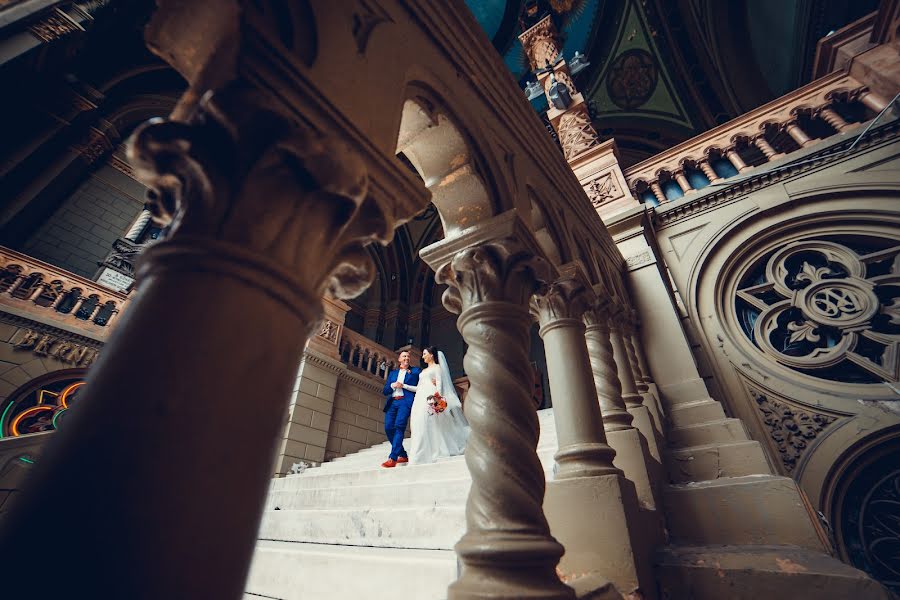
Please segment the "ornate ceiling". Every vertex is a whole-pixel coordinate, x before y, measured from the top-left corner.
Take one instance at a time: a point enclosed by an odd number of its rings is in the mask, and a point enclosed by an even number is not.
[[[470,9],[522,87],[532,77],[517,34],[547,13],[552,15],[563,40],[563,54],[568,61],[577,50],[587,55],[591,65],[575,76],[575,83],[590,103],[595,126],[604,138],[615,137],[625,164],[633,164],[794,89],[809,80],[810,66],[818,39],[878,8],[877,0],[633,0],[465,0]],[[543,95],[532,103],[540,114],[547,108]]]

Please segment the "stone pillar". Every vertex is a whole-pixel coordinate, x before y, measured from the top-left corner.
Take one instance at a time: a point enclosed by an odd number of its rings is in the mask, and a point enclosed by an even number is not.
[[[769,161],[771,161],[781,157],[783,154],[777,152],[770,144],[763,135],[759,135],[753,140],[758,149],[764,154]]]
[[[636,389],[643,399],[643,404],[649,409],[660,443],[664,438],[664,431],[662,417],[662,412],[659,401],[651,391],[649,385],[645,380],[636,349],[635,341],[637,316],[633,309],[629,309],[625,316],[622,334],[629,360],[632,368]]]
[[[627,410],[621,395],[621,387],[610,341],[609,316],[609,302],[600,291],[600,297],[583,316],[587,326],[585,334],[592,371],[608,441],[616,452],[614,464],[622,469],[627,479],[634,483],[640,503],[644,508],[653,509],[657,508],[657,487],[661,477],[661,466],[649,456],[648,445],[643,440],[643,436],[633,425],[633,417]]]
[[[152,218],[152,213],[148,210],[144,208],[125,235],[125,239],[135,243],[138,242],[141,235]]]
[[[839,132],[851,127],[851,124],[846,121],[835,111],[829,107],[825,106],[818,110],[818,115]]]
[[[726,151],[726,156],[728,159],[739,172],[743,172],[751,168],[750,166],[746,164],[740,156],[735,148],[731,148]]]
[[[449,600],[542,598],[551,599],[574,599],[574,591],[560,581],[556,568],[565,549],[553,537],[543,510],[545,475],[536,452],[539,430],[536,408],[531,399],[532,376],[529,359],[531,317],[527,304],[540,283],[550,280],[550,265],[538,256],[539,250],[526,227],[512,210],[481,225],[482,240],[477,233],[437,243],[422,251],[422,258],[436,271],[439,283],[450,284],[442,299],[447,309],[458,314],[457,326],[468,346],[463,365],[471,383],[464,407],[471,429],[465,456],[472,479],[466,510],[467,531],[455,547],[462,566],[460,578],[448,588]]]
[[[15,279],[5,291],[4,293],[10,296],[12,296],[14,293],[21,285],[24,281],[26,277],[24,274],[19,274]]]
[[[579,276],[559,280],[543,289],[534,296],[531,303],[533,313],[538,319],[546,357],[550,389],[554,402],[554,413],[559,447],[555,457],[557,465],[555,479],[611,474],[619,471],[613,466],[614,451],[607,443],[585,339],[585,325],[581,319],[593,293]]]
[[[634,426],[645,436],[653,460],[661,464],[661,450],[657,441],[657,432],[648,408],[643,404],[643,400],[637,389],[634,376],[625,341],[624,332],[626,313],[626,307],[617,304],[610,312],[610,338],[621,384],[623,393],[623,399],[629,412],[634,418]]]
[[[709,160],[704,160],[698,163],[698,165],[703,172],[707,177],[711,183],[717,182],[721,180],[721,179],[717,174],[710,164]]]
[[[587,347],[583,317],[593,296],[586,278],[574,262],[560,267],[561,279],[538,292],[532,300],[532,311],[538,315],[547,361],[560,449],[556,455],[558,470],[553,481],[548,483],[544,507],[552,532],[567,549],[557,570],[567,581],[588,573],[596,573],[612,581],[619,590],[653,590],[649,553],[655,544],[654,528],[656,513],[642,515],[640,495],[648,508],[655,507],[653,488],[644,460],[639,433],[632,428],[633,433],[617,436],[631,456],[616,459],[631,468],[642,489],[638,493],[638,485],[625,477],[623,471],[613,465],[614,452],[607,443]]]
[[[796,143],[802,147],[805,147],[815,143],[815,140],[811,139],[799,126],[796,120],[792,120],[785,123],[785,130]]]
[[[858,96],[857,100],[875,113],[879,113],[887,107],[888,101],[882,97],[870,91],[865,90]]]
[[[385,240],[393,226],[393,208],[377,204],[369,195],[366,165],[348,146],[299,129],[257,103],[260,97],[235,86],[179,105],[180,120],[154,120],[136,129],[129,146],[129,159],[148,191],[155,216],[172,224],[171,236],[145,251],[137,273],[138,290],[90,371],[69,426],[54,433],[54,445],[34,467],[29,484],[5,518],[0,545],[32,557],[46,553],[62,557],[52,578],[41,577],[41,594],[48,598],[69,595],[73,589],[133,590],[136,598],[160,598],[199,589],[208,598],[240,598],[243,591],[299,358],[309,336],[322,318],[321,296],[352,297],[369,285],[374,268],[362,245],[373,239]],[[32,586],[44,567],[19,566],[22,581]],[[46,519],[63,505],[79,518]],[[129,419],[121,420],[122,398],[128,398]],[[134,588],[136,573],[154,573]],[[10,597],[27,597],[14,591],[17,583],[6,583]]]
[[[651,189],[658,202],[661,204],[665,203],[668,201],[658,181],[654,181],[654,182],[650,184]]]
[[[675,179],[684,194],[686,195],[693,190],[684,172],[685,171],[676,171],[674,174]]]

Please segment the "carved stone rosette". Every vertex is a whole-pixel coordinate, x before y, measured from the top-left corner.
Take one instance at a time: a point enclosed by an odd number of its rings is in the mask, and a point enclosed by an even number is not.
[[[564,548],[552,537],[542,508],[546,479],[536,453],[539,431],[536,408],[531,398],[532,375],[528,356],[530,316],[526,304],[540,283],[549,278],[549,265],[511,238],[486,243],[460,251],[438,275],[439,282],[450,284],[443,297],[446,308],[459,314],[457,326],[469,347],[463,363],[471,384],[464,408],[472,429],[465,455],[472,482],[466,509],[467,532],[455,547],[463,566],[460,579],[449,588],[450,599],[574,598],[572,590],[560,582],[555,570]]]
[[[612,344],[610,340],[609,313],[609,298],[599,298],[584,314],[584,320],[587,326],[585,334],[592,371],[602,413],[605,430],[612,431],[632,429],[633,416],[627,411],[622,394],[622,387],[619,377]]]
[[[558,441],[558,450],[555,456],[557,466],[556,479],[612,474],[618,471],[611,463],[615,453],[606,441],[600,409],[585,340],[585,326],[581,318],[594,297],[593,293],[580,276],[562,279],[542,289],[531,299],[532,313],[537,316],[544,345],[551,393],[556,400],[554,410]]]

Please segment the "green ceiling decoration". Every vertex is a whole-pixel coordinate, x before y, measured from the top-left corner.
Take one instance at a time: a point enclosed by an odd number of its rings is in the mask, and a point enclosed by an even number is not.
[[[661,58],[639,2],[629,0],[610,56],[585,94],[594,109],[595,118],[600,122],[606,117],[651,117],[689,128],[693,127]]]

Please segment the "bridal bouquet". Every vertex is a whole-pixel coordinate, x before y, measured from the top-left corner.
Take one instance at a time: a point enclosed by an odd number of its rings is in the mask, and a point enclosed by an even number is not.
[[[428,414],[431,415],[443,413],[447,406],[447,402],[443,398],[440,393],[436,391],[433,395],[428,396],[426,402],[428,409]]]

